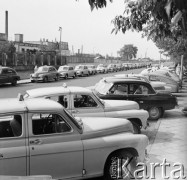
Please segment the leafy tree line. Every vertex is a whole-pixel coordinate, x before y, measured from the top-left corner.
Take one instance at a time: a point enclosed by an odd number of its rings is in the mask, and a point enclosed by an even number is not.
[[[121,15],[115,17],[112,21],[114,25],[112,32],[117,33],[120,31],[124,33],[129,30],[140,32],[142,33],[142,36],[152,40],[162,51],[164,53],[172,56],[178,58],[181,54],[186,55],[187,47],[187,0],[124,0],[124,13]],[[91,10],[95,8],[103,8],[107,6],[107,2],[112,2],[112,0],[88,0]]]

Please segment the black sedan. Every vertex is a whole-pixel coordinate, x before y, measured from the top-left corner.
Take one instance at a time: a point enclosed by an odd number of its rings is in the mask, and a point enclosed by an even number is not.
[[[151,84],[142,80],[128,78],[121,78],[107,77],[109,78],[104,78],[97,83],[94,88],[95,93],[102,99],[119,100],[131,100],[135,101],[139,104],[140,108],[140,109],[144,109],[148,111],[149,113],[149,119],[154,120],[156,120],[163,116],[165,110],[169,110],[174,109],[177,105],[177,100],[175,96],[168,92],[156,92],[151,85]]]
[[[4,67],[0,66],[0,84],[3,84],[10,83],[14,86],[18,85],[17,84],[17,81],[21,80],[20,79],[20,77],[14,69],[9,67]]]

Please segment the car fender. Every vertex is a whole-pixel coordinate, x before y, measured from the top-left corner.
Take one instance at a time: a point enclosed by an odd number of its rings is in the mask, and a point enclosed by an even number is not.
[[[84,168],[87,172],[88,177],[89,176],[95,174],[99,174],[103,175],[104,169],[107,159],[113,152],[125,150],[133,149],[137,152],[139,161],[143,162],[145,158],[145,150],[148,144],[148,139],[146,135],[134,134],[126,132],[123,133],[115,134],[114,135],[101,137],[90,139],[83,139],[84,153]]]
[[[147,120],[149,116],[148,112],[145,110],[124,110],[120,111],[112,111],[108,112],[110,111],[105,112],[106,117],[121,118],[129,119],[131,118],[135,119],[134,118],[141,120],[141,122],[142,126],[145,130],[147,126]]]

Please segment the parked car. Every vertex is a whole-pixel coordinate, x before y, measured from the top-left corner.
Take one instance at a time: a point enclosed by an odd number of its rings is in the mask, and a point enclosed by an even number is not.
[[[65,65],[66,66],[60,66],[58,69],[59,74],[60,72],[60,77],[65,78],[66,79],[70,77],[75,78],[77,76],[73,66],[69,66]]]
[[[139,74],[118,74],[113,76],[116,76],[114,77],[121,78],[129,78],[127,77],[132,78],[136,78],[140,80],[146,80],[144,81],[150,83],[152,87],[153,87],[155,91],[164,91],[162,90],[172,92],[172,88],[165,83],[160,81],[149,81],[149,78],[146,76]]]
[[[126,79],[120,78],[109,77],[102,79],[96,84],[94,88],[94,92],[102,99],[121,100],[131,100],[136,101],[139,105],[141,109],[146,109],[149,113],[149,119],[154,120],[156,120],[163,116],[165,110],[167,110],[174,109],[177,105],[177,98],[173,95],[171,93],[165,92],[156,92],[150,84],[144,81],[140,80],[127,78]]]
[[[115,71],[114,66],[114,64],[109,64],[107,67],[108,72],[114,72]]]
[[[158,83],[158,81],[166,83],[166,85],[170,87],[171,88],[171,92],[174,93],[178,93],[180,88],[179,89],[179,84],[171,78],[164,75],[153,72],[150,73],[146,75],[145,76],[150,80],[148,81],[153,82],[157,81]]]
[[[96,69],[97,71],[97,73],[108,73],[108,71],[107,66],[103,64],[99,64]]]
[[[56,69],[56,68],[52,66],[48,66],[46,65],[44,66],[40,66],[36,71],[36,72],[30,75],[31,82],[36,82],[41,81],[45,83],[52,80],[58,81],[60,76],[60,75]]]
[[[135,133],[139,133],[141,132],[141,128],[146,129],[147,125],[147,120],[149,116],[146,110],[139,110],[139,106],[136,102],[132,101],[108,100],[102,100],[93,93],[90,89],[81,87],[73,86],[59,86],[57,87],[50,87],[27,90],[25,95],[23,96],[26,98],[40,98],[42,97],[49,98],[58,102],[71,112],[73,114],[76,116],[82,117],[86,116],[91,117],[105,117],[124,118],[128,119],[133,125],[133,126]]]
[[[17,84],[17,81],[21,80],[20,79],[20,77],[17,73],[13,68],[0,66],[0,84],[3,84],[10,83],[14,86],[18,85]]]
[[[87,66],[85,65],[78,65],[74,67],[76,68],[75,69],[77,76],[86,76],[84,75],[88,76],[89,75],[89,71]]]
[[[160,70],[155,71],[155,73],[164,75],[165,76],[170,77],[171,78],[179,84],[180,87],[181,85],[181,81],[178,75],[174,72],[170,70],[162,69],[158,69]]]
[[[148,139],[146,135],[140,134],[133,134],[133,128],[131,123],[127,120],[116,118],[88,117],[78,118],[74,118],[63,106],[58,103],[48,99],[29,99],[25,100],[20,96],[19,101],[17,98],[0,100],[0,158],[0,175],[16,176],[39,175],[49,175],[56,179],[78,179],[96,177],[104,175],[106,179],[111,179],[112,173],[111,169],[116,157],[118,159],[125,159],[121,166],[126,168],[125,162],[131,158],[127,167],[132,173],[135,170],[137,162],[143,162],[146,156],[146,148],[148,144]]]
[[[94,75],[93,74],[95,75],[97,73],[96,66],[95,65],[87,65],[89,72],[90,75]]]

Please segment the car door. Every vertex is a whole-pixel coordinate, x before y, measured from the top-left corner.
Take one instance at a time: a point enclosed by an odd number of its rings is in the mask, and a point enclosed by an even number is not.
[[[144,84],[139,84],[131,83],[133,84],[129,84],[129,89],[128,100],[132,100],[137,102],[139,105],[141,110],[142,109],[149,109],[151,106],[155,106],[157,103],[157,101],[154,90],[149,86],[147,86]]]
[[[66,117],[61,114],[53,113],[47,113],[38,112],[34,113],[30,113],[29,116],[29,148],[30,162],[29,160],[30,168],[30,175],[51,175],[53,178],[58,179],[74,178],[78,178],[82,177],[83,163],[83,147],[80,134],[67,120]]]
[[[26,117],[25,114],[10,114],[6,116],[0,116],[0,175],[19,176],[26,176],[27,174],[27,157],[26,138],[27,138],[26,134],[25,123],[27,121],[24,121],[25,117]]]
[[[99,103],[95,97],[90,94],[78,93],[72,93],[71,96],[71,113],[75,115],[75,116],[84,117],[88,116],[93,117],[101,116],[99,117],[105,117],[105,114],[103,105]]]

